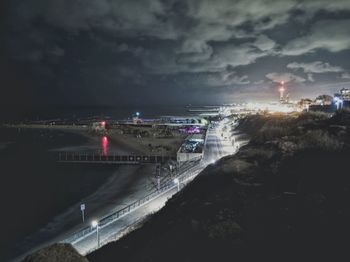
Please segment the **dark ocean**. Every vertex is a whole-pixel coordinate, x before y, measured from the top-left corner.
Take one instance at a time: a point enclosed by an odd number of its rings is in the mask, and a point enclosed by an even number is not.
[[[7,261],[26,251],[26,238],[43,227],[56,216],[72,205],[78,203],[85,197],[91,194],[106,181],[115,168],[111,166],[63,165],[56,162],[56,156],[52,150],[65,147],[77,147],[91,143],[85,137],[71,133],[51,130],[4,128],[0,128],[0,174],[1,178],[0,189],[0,201],[1,211],[0,222],[2,226],[2,236],[0,240],[0,261]],[[10,110],[1,113],[1,123],[11,123],[59,118],[74,121],[84,118],[93,117],[104,119],[126,119],[132,117],[133,112],[140,112],[142,117],[149,118],[155,118],[162,115],[181,115],[186,114],[186,107],[167,107],[161,108],[157,107],[135,108],[107,108],[86,107],[70,109],[38,109],[19,114],[14,112],[11,114]],[[94,148],[98,149],[100,145],[97,139]],[[80,215],[78,209],[76,216]]]

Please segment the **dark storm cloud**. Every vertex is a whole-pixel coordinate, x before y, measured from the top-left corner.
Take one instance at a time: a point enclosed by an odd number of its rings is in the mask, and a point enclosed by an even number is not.
[[[349,49],[350,47],[350,18],[345,20],[329,20],[319,21],[314,24],[308,34],[299,38],[294,39],[287,44],[282,50],[282,54],[294,56],[301,55],[314,52],[318,49],[323,49],[327,50],[331,52],[337,52]]]
[[[12,59],[27,66],[31,71],[38,84],[62,90],[73,90],[72,95],[80,94],[85,90],[85,96],[80,95],[79,99],[99,99],[113,103],[114,98],[122,100],[126,86],[147,94],[147,90],[165,90],[179,94],[174,90],[185,88],[190,101],[191,94],[202,90],[203,99],[207,99],[219,89],[232,93],[258,91],[274,82],[282,80],[300,84],[317,83],[319,78],[312,75],[325,73],[329,82],[345,80],[350,68],[349,62],[345,61],[341,53],[350,49],[350,1],[338,0],[330,2],[325,0],[304,1],[292,0],[237,0],[193,0],[189,1],[171,0],[97,0],[35,0],[19,1],[13,0],[12,4],[8,45],[9,52]],[[332,54],[332,63],[324,59],[324,51]],[[150,103],[160,98],[149,95]],[[265,65],[271,58],[275,59],[273,64]],[[102,91],[96,97],[96,89]],[[330,72],[339,74],[331,76]],[[107,101],[101,93],[108,97]]]

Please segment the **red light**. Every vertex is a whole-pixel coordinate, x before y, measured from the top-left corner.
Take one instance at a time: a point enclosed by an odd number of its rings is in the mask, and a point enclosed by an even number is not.
[[[103,136],[102,139],[102,147],[103,155],[106,156],[107,156],[108,148],[108,138],[105,136]]]
[[[104,128],[106,124],[106,121],[102,121],[101,124]]]

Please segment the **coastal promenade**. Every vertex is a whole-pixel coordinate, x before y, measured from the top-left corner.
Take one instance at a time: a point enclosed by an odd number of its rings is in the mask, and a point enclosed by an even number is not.
[[[90,253],[104,245],[110,242],[118,239],[134,227],[148,215],[154,213],[164,206],[168,199],[178,192],[183,187],[192,180],[204,169],[209,165],[214,163],[222,157],[236,152],[239,149],[231,143],[227,143],[221,136],[221,132],[222,124],[218,127],[209,131],[208,132],[204,156],[202,160],[188,169],[179,172],[178,176],[173,181],[169,181],[159,189],[144,197],[113,213],[101,218],[97,219],[95,227],[87,227],[80,230],[61,241],[65,243],[71,243],[81,254],[85,255]]]

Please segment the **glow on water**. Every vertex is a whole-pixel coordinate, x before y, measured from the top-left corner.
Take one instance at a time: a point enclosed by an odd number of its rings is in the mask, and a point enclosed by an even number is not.
[[[108,154],[108,140],[107,136],[103,136],[102,139],[102,144],[101,142],[102,146],[102,152],[104,156],[107,156]]]

